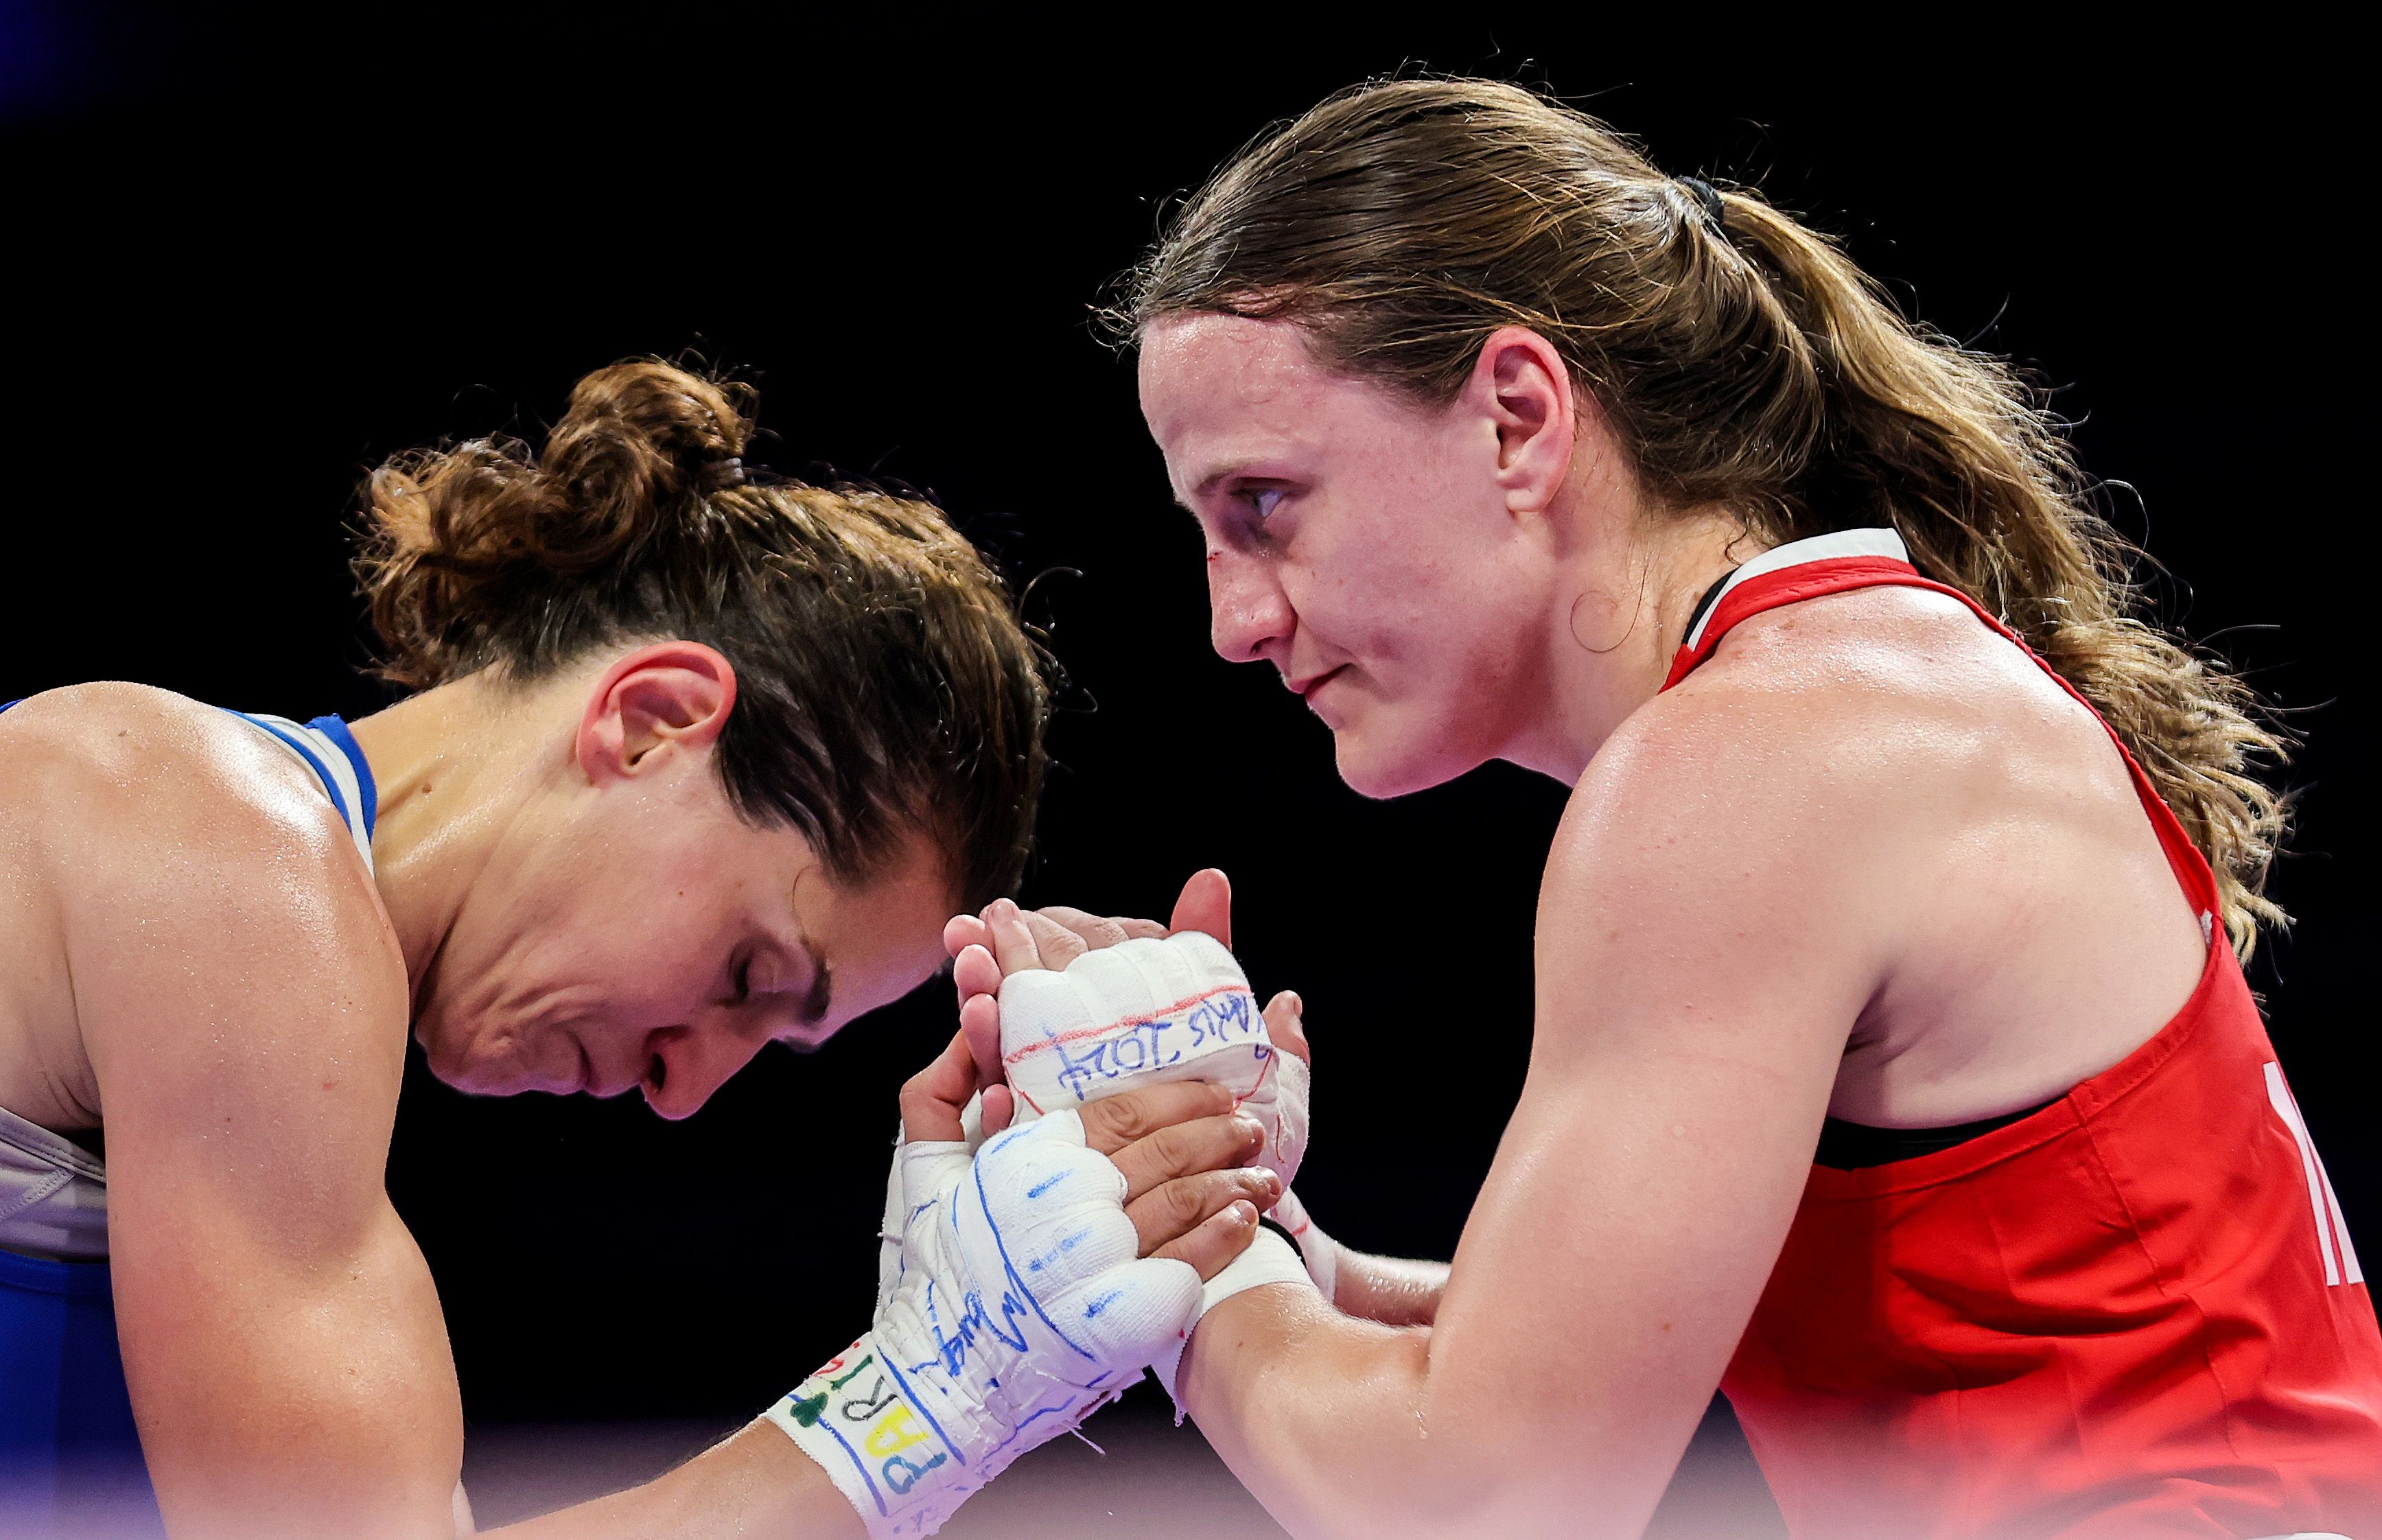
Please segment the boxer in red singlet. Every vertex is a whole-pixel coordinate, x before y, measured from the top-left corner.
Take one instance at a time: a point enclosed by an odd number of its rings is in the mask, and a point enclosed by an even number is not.
[[[1538,1005],[1529,1079],[1451,1269],[1428,1285],[1343,1255],[1332,1309],[1295,1283],[1248,1290],[1205,1317],[1184,1361],[1183,1399],[1235,1471],[1297,1535],[1631,1535],[1641,1530],[1715,1385],[1728,1391],[1798,1537],[2382,1534],[2382,1343],[2355,1251],[2238,965],[2277,908],[2260,891],[2282,820],[2255,768],[2278,749],[2244,686],[2142,621],[2118,538],[2088,505],[2068,449],[2011,373],[1907,323],[1842,254],[1751,194],[1665,178],[1602,125],[1514,87],[1439,80],[1376,84],[1332,99],[1241,155],[1185,206],[1118,307],[1139,354],[1141,402],[1177,494],[1205,533],[1217,649],[1273,665],[1332,731],[1343,778],[1368,795],[1401,795],[1503,758],[1577,787],[1551,853],[1537,930]],[[1418,970],[1433,1095],[1463,1094],[1461,958]],[[1037,961],[1034,926],[1000,914],[976,930],[1006,970]],[[1429,945],[1429,913],[1389,902],[1380,915],[1403,957]]]

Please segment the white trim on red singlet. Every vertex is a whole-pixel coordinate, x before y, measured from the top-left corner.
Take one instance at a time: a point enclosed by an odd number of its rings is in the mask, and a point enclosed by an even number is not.
[[[1686,637],[1684,645],[1690,651],[1698,646],[1708,624],[1730,591],[1750,579],[1786,568],[1813,561],[1851,557],[1882,557],[1908,562],[1908,548],[1892,528],[1873,527],[1836,532],[1786,543],[1754,557],[1729,575]]]

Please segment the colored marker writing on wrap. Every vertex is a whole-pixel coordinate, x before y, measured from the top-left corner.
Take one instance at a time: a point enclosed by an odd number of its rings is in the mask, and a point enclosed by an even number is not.
[[[1055,1034],[1013,1056],[1013,1060],[1041,1047],[1057,1053],[1061,1066],[1056,1079],[1081,1103],[1097,1098],[1105,1083],[1123,1077],[1165,1068],[1216,1047],[1246,1041],[1262,1034],[1262,1021],[1247,991],[1229,988],[1192,1002],[1180,1016],[1169,1015],[1115,1024],[1098,1037],[1075,1038],[1074,1034]]]
[[[1005,1291],[1001,1297],[998,1320],[986,1309],[981,1293],[971,1291],[964,1300],[965,1308],[954,1323],[954,1335],[945,1332],[936,1303],[936,1287],[929,1283],[927,1298],[928,1322],[944,1370],[955,1377],[962,1373],[980,1334],[988,1335],[1016,1351],[1025,1352],[1028,1347],[1025,1326],[1029,1306]],[[911,1373],[920,1373],[930,1365],[924,1363],[912,1366]]]

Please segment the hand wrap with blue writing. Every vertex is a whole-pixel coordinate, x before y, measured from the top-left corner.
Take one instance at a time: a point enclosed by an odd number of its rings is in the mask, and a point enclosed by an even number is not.
[[[1307,1143],[1308,1070],[1295,1056],[1276,1051],[1245,974],[1228,950],[1204,932],[1183,931],[1163,939],[1139,938],[1085,953],[1062,970],[1023,969],[1004,978],[999,994],[1002,1061],[1023,1119],[1160,1082],[1191,1079],[1211,1080],[1234,1091],[1240,1108],[1264,1126],[1267,1139],[1255,1162],[1272,1168],[1286,1184],[1294,1178]]]
[[[1312,1225],[1287,1189],[1307,1148],[1309,1073],[1303,1060],[1276,1049],[1242,968],[1224,945],[1200,931],[1182,931],[1162,939],[1138,938],[1083,954],[1060,971],[1024,969],[1005,976],[999,995],[1002,1059],[1022,1121],[1159,1082],[1197,1078],[1223,1085],[1266,1132],[1255,1162],[1275,1170],[1286,1187],[1273,1215],[1295,1233]],[[1201,1312],[1246,1287],[1308,1279],[1329,1288],[1331,1244],[1318,1234],[1313,1263],[1271,1232],[1260,1232],[1246,1251],[1204,1287]],[[1172,1396],[1175,1390],[1179,1345],[1153,1364]]]
[[[908,1218],[872,1329],[764,1414],[825,1469],[876,1537],[931,1534],[968,1496],[1020,1455],[1070,1428],[1136,1380],[1144,1364],[1179,1351],[1202,1288],[1196,1271],[1179,1261],[1136,1258],[1137,1236],[1123,1207],[1124,1178],[1110,1160],[1085,1146],[1081,1119],[1071,1113],[1015,1127],[987,1140],[972,1158],[966,1143],[906,1143],[897,1158]]]

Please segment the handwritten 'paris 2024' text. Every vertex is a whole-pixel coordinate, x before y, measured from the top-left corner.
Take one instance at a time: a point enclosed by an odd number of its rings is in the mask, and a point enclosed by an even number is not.
[[[1120,1024],[1098,1038],[1075,1043],[1054,1039],[1050,1045],[1060,1056],[1059,1083],[1081,1103],[1099,1098],[1106,1082],[1126,1076],[1160,1070],[1222,1045],[1249,1041],[1261,1058],[1269,1053],[1263,1022],[1246,989],[1228,988],[1200,998],[1171,1014]]]

